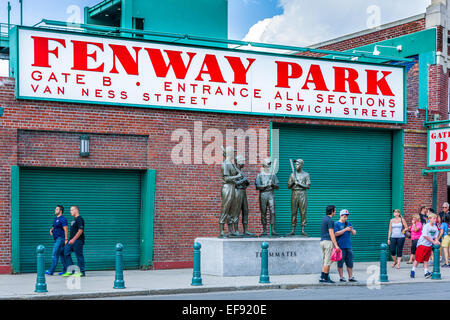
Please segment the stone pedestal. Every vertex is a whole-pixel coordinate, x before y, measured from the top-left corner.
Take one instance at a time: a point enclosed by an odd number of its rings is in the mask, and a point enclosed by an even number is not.
[[[269,275],[287,275],[321,273],[322,258],[320,246],[320,238],[302,237],[284,237],[278,238],[262,237],[260,238],[198,238],[194,241],[201,243],[201,270],[202,274],[222,276],[258,276],[261,271],[261,242],[269,242]]]

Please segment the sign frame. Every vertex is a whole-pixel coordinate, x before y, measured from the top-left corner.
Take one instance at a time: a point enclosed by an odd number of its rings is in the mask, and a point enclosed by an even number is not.
[[[232,114],[253,115],[258,116],[308,119],[313,120],[344,121],[368,123],[397,124],[407,124],[407,80],[406,67],[401,65],[389,65],[381,63],[339,60],[326,58],[298,56],[280,53],[274,53],[257,51],[233,49],[231,48],[193,44],[179,43],[179,46],[234,53],[241,53],[255,55],[272,56],[303,60],[311,60],[335,62],[344,62],[351,65],[368,65],[379,66],[402,69],[403,85],[402,83],[403,97],[403,118],[401,121],[387,120],[357,119],[353,118],[316,116],[289,114],[253,112],[228,110],[207,109],[182,107],[137,104],[127,103],[108,102],[106,101],[98,102],[82,100],[35,97],[21,94],[19,88],[20,79],[19,76],[20,72],[19,47],[19,30],[35,30],[41,32],[58,33],[68,35],[74,35],[90,37],[118,39],[138,42],[159,44],[176,47],[173,43],[169,42],[129,37],[117,35],[111,36],[112,35],[97,34],[46,28],[41,28],[22,26],[15,26],[10,32],[10,47],[12,52],[15,56],[13,61],[15,80],[15,95],[16,99],[25,100],[48,101],[83,104],[117,106],[147,108],[165,110],[176,110],[184,112],[189,111],[194,112]]]
[[[430,164],[430,150],[431,152],[430,145],[430,138],[433,131],[443,130],[447,130],[450,131],[450,126],[446,127],[434,128],[429,128],[427,131],[427,167],[435,168],[438,167],[450,167],[450,163],[448,164]],[[450,142],[450,138],[449,136],[449,140]],[[449,151],[450,153],[450,148]]]

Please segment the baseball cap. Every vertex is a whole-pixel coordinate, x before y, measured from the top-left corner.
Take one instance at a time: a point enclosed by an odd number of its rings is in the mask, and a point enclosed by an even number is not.
[[[346,209],[344,209],[340,211],[340,216],[345,215],[349,215],[349,211]]]

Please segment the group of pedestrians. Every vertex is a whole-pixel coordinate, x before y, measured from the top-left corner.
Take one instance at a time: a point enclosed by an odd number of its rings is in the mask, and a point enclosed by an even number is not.
[[[433,208],[420,207],[420,214],[413,215],[410,227],[402,215],[399,209],[393,210],[393,218],[389,221],[388,240],[389,249],[393,259],[392,268],[400,269],[404,246],[406,237],[412,240],[410,260],[406,264],[412,264],[412,268],[410,274],[410,278],[415,278],[416,269],[421,262],[424,267],[424,274],[425,278],[431,278],[431,273],[428,269],[429,259],[433,260],[432,251],[432,245],[440,245],[441,260],[444,260],[443,268],[450,268],[450,236],[448,232],[450,221],[450,205],[446,201],[442,206],[442,211],[436,215]],[[346,208],[339,212],[340,217],[339,221],[334,222],[332,218],[336,213],[336,208],[333,204],[326,207],[326,214],[322,221],[321,228],[322,272],[319,282],[324,283],[335,283],[329,276],[332,263],[338,259],[331,259],[337,253],[341,254],[342,258],[337,261],[337,268],[340,279],[339,282],[357,282],[353,275],[353,255],[351,239],[351,235],[356,235],[356,231],[348,220],[349,212]],[[343,266],[345,262],[348,274],[348,281],[344,277]]]
[[[339,282],[357,282],[353,275],[353,255],[351,237],[352,235],[356,235],[356,231],[348,220],[350,212],[346,209],[342,209],[340,212],[340,221],[334,222],[332,218],[336,213],[336,208],[333,204],[326,207],[326,215],[323,220],[321,226],[321,240],[320,244],[322,251],[322,272],[319,282],[324,283],[335,283],[329,276],[331,265],[335,260],[332,259],[333,253],[342,254],[341,259],[337,261],[337,268],[340,278]],[[345,279],[343,270],[344,262],[346,266],[348,275],[348,280]]]
[[[48,275],[53,275],[60,259],[64,269],[58,274],[64,276],[76,276],[80,277],[85,276],[85,265],[83,251],[85,238],[84,229],[85,227],[84,220],[79,213],[79,206],[72,206],[70,209],[70,215],[74,218],[70,225],[70,231],[69,229],[68,222],[64,215],[64,207],[61,205],[57,205],[55,212],[56,217],[54,219],[52,228],[50,230],[50,235],[52,235],[55,241],[52,253],[52,262],[50,268],[45,273]],[[75,251],[77,262],[80,272],[73,272],[76,270],[69,270],[73,263],[71,255]]]
[[[429,261],[433,259],[432,252],[433,245],[440,245],[441,255],[444,253],[445,261],[442,267],[446,268],[450,267],[449,261],[450,237],[448,234],[448,225],[450,221],[449,203],[445,202],[442,207],[443,210],[437,215],[433,208],[427,208],[423,206],[420,209],[420,213],[413,215],[411,226],[408,225],[405,219],[401,216],[401,212],[397,209],[393,211],[394,217],[390,220],[388,236],[388,244],[393,260],[392,268],[400,269],[400,265],[402,258],[404,242],[406,238],[411,238],[411,253],[410,258],[407,264],[413,264],[410,274],[410,278],[415,278],[416,269],[421,262],[423,265],[425,278],[431,278],[431,273],[428,269]]]

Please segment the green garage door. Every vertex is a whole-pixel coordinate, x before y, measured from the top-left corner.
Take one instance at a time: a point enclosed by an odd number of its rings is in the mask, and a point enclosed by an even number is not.
[[[339,210],[346,208],[350,213],[349,220],[357,231],[357,235],[353,237],[353,247],[356,261],[371,261],[379,259],[379,247],[382,242],[386,242],[392,205],[391,169],[392,163],[392,135],[390,131],[365,130],[336,127],[302,126],[280,125],[274,124],[274,129],[279,129],[279,151],[280,165],[278,176],[280,183],[280,190],[276,191],[277,219],[277,232],[282,234],[290,232],[290,201],[291,191],[286,187],[291,170],[289,159],[303,158],[304,162],[304,170],[311,175],[311,188],[308,192],[308,208],[306,233],[314,237],[320,237],[320,224],[325,214],[326,205],[334,204],[337,208],[337,213],[334,218],[336,222],[339,218]],[[296,230],[300,232],[300,221]]]
[[[124,245],[124,268],[139,268],[140,210],[140,171],[84,169],[60,169],[30,168],[20,167],[20,266],[21,272],[36,272],[36,246],[42,243],[45,247],[45,265],[46,269],[50,268],[53,239],[49,233],[54,216],[54,208],[61,203],[65,209],[64,214],[70,224],[73,219],[70,213],[70,205],[78,205],[80,209],[80,214],[85,220],[85,239],[84,253],[87,270],[98,270],[113,269],[115,265],[115,244],[119,242]],[[76,263],[75,253],[72,260]],[[57,270],[61,269],[60,262]]]

